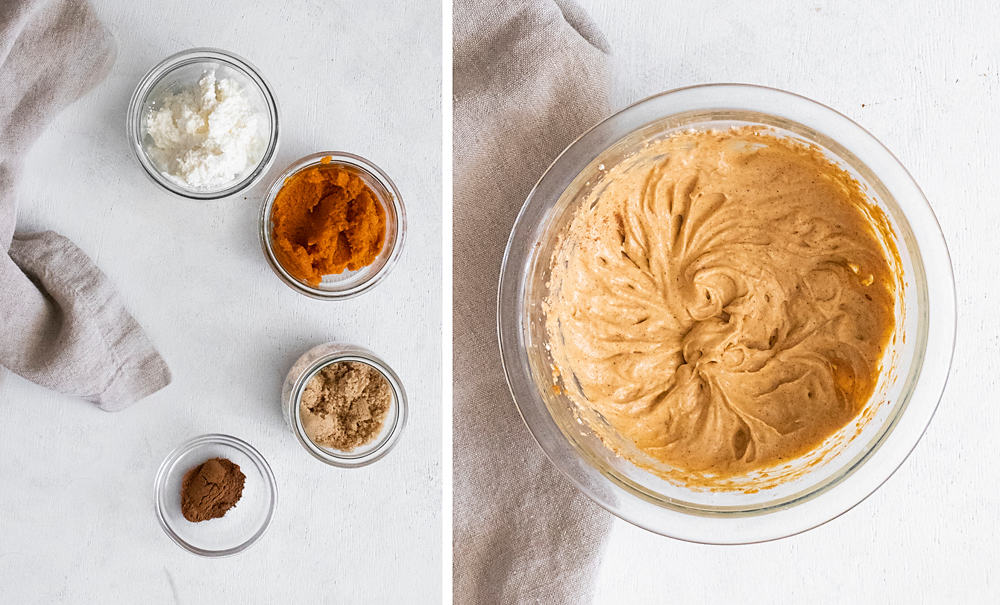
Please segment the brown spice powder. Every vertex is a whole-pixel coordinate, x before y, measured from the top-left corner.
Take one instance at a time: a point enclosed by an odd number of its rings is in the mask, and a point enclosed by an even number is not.
[[[320,370],[306,385],[301,400],[300,412],[304,429],[308,437],[318,445],[344,451],[351,451],[374,440],[381,431],[392,403],[392,391],[386,378],[374,367],[360,362],[336,362]]]
[[[213,458],[188,470],[182,479],[181,492],[181,507],[183,516],[189,521],[196,522],[222,517],[241,499],[245,481],[245,476],[238,465],[225,458]]]

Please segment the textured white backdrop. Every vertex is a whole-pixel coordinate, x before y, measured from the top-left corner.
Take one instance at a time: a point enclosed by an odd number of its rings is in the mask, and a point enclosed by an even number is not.
[[[1000,419],[996,406],[1000,344],[1000,292],[996,256],[1000,206],[997,199],[1000,119],[1000,8],[994,2],[832,2],[818,1],[712,2],[580,0],[612,43],[618,108],[662,90],[704,82],[747,82],[788,89],[832,106],[860,123],[890,148],[919,182],[939,218],[953,257],[959,308],[957,348],[949,385],[927,433],[907,462],[876,494],[839,519],[803,535],[763,545],[739,547],[702,547],[660,537],[616,521],[598,581],[597,603],[706,603],[996,602],[1000,499],[1000,471],[995,456]]]
[[[165,3],[94,0],[95,6],[118,40],[119,54],[111,76],[57,119],[30,153],[20,189],[22,229],[56,229],[89,253],[118,286],[126,302],[170,364],[175,380],[167,389],[121,413],[109,415],[84,402],[50,393],[0,368],[0,603],[155,603],[438,602],[440,598],[440,414],[441,8],[437,0],[414,2],[257,2],[184,0]],[[213,203],[183,201],[159,190],[135,164],[123,133],[128,97],[144,72],[169,54],[193,46],[217,46],[247,57],[268,78],[278,99],[284,131],[271,177],[298,157],[320,150],[346,150],[369,157],[394,179],[407,205],[409,228],[403,255],[390,276],[373,291],[347,302],[317,302],[296,294],[273,275],[260,251],[255,228],[263,184],[244,196]],[[412,415],[396,450],[375,465],[361,470],[337,470],[314,460],[302,449],[279,415],[280,382],[296,357],[310,346],[335,339],[369,347],[397,370],[408,392]],[[158,527],[153,511],[153,476],[164,455],[183,441],[207,432],[227,432],[253,443],[271,463],[279,488],[277,513],[267,534],[247,552],[224,560],[201,560],[174,545]]]

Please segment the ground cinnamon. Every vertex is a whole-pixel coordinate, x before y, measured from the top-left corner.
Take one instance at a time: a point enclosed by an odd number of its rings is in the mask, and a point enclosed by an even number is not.
[[[328,156],[319,164],[303,169],[287,179],[275,198],[271,214],[273,244],[277,260],[291,275],[314,287],[319,285],[324,275],[337,274],[347,270],[358,270],[374,262],[385,242],[386,224],[385,211],[376,194],[354,168],[331,162]]]
[[[199,522],[224,516],[241,499],[245,481],[245,476],[238,465],[225,458],[213,458],[188,470],[183,477],[181,487],[181,508],[183,516],[190,522]]]

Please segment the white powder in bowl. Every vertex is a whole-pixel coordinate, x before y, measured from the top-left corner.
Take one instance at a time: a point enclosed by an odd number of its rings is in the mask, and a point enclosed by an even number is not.
[[[234,80],[229,78],[216,79],[215,70],[204,72],[197,85],[168,95],[155,102],[147,117],[145,129],[153,144],[147,147],[148,155],[164,174],[186,187],[193,189],[216,190],[232,184],[260,162],[267,144],[263,130],[267,120],[255,107],[246,90]]]

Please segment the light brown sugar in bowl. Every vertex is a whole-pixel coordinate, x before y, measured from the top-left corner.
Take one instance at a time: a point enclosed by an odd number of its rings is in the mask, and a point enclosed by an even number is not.
[[[318,445],[343,451],[351,451],[374,441],[381,432],[392,405],[392,390],[386,378],[374,366],[354,361],[334,362],[325,367],[309,380],[302,394],[300,408],[303,427],[309,439]]]

